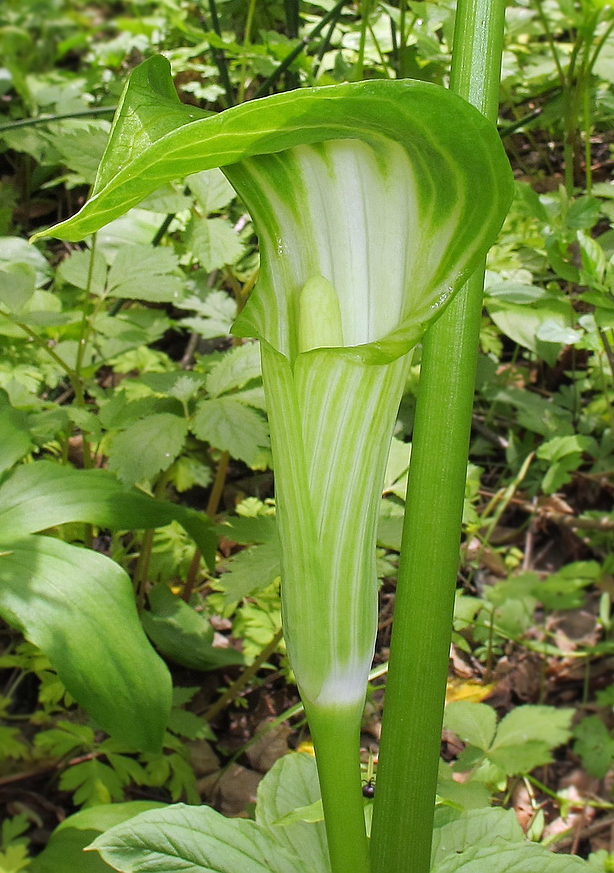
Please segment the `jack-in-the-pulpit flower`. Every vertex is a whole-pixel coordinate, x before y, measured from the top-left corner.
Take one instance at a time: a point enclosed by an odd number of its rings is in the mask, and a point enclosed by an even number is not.
[[[257,285],[235,326],[234,334],[259,338],[274,460],[278,520],[282,552],[282,592],[284,633],[291,662],[312,726],[321,723],[324,735],[344,720],[358,730],[377,629],[376,526],[387,455],[413,347],[495,238],[511,200],[511,172],[496,131],[472,106],[440,87],[410,80],[364,82],[281,94],[212,115],[178,103],[164,59],[152,58],[135,71],[124,95],[91,199],[78,216],[53,230],[72,240],[86,235],[134,205],[161,183],[212,167],[221,167],[249,209],[259,237],[261,264]]]

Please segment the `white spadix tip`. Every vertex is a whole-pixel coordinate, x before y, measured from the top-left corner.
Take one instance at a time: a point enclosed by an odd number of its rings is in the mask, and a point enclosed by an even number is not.
[[[299,305],[298,338],[299,352],[305,352],[317,348],[339,347],[343,346],[343,335],[339,302],[336,292],[332,284],[322,276],[313,276],[305,284],[300,292]]]

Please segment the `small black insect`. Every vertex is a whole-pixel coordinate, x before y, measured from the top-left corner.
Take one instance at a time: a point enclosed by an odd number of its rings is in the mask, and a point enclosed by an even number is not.
[[[374,798],[375,790],[374,778],[372,777],[367,780],[363,780],[362,791],[363,797],[370,799]]]

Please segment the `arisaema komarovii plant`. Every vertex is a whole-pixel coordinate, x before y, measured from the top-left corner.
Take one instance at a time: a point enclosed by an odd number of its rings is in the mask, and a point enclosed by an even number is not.
[[[463,100],[438,86],[409,80],[364,82],[279,94],[213,115],[179,103],[165,59],[155,56],[135,70],[124,93],[90,200],[76,217],[53,228],[54,235],[79,240],[135,205],[161,184],[208,168],[221,167],[249,209],[260,239],[261,265],[257,286],[232,331],[238,336],[259,338],[274,460],[278,522],[282,547],[282,590],[284,635],[315,745],[333,873],[369,870],[358,755],[360,722],[377,627],[375,532],[387,453],[414,346],[494,241],[511,199],[511,172],[494,126]]]

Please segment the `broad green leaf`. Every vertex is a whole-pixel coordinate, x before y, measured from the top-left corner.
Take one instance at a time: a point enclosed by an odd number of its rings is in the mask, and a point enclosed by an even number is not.
[[[234,264],[243,255],[244,247],[240,239],[228,222],[220,218],[195,220],[189,242],[189,248],[204,270],[211,271],[220,269],[227,264]]]
[[[175,302],[183,297],[183,284],[181,276],[173,273],[178,264],[177,256],[168,248],[154,247],[150,245],[132,245],[119,248],[108,275],[108,294],[115,297],[144,300],[150,302]]]
[[[141,617],[145,630],[150,638],[161,652],[176,663],[197,670],[212,670],[218,667],[244,662],[241,654],[233,648],[217,648],[212,645],[214,634],[213,629],[205,615],[198,613],[180,598],[172,593],[166,584],[161,584],[154,587],[148,594],[151,612],[144,612]]]
[[[321,815],[312,822],[296,821],[278,824],[279,820],[289,815],[294,811],[320,801],[320,792],[315,757],[302,753],[291,753],[278,760],[260,784],[257,797],[256,821],[273,835],[275,839],[299,857],[308,861],[310,873],[329,873],[330,867],[324,823],[321,819]]]
[[[493,301],[487,304],[488,313],[498,328],[515,342],[535,353],[554,367],[562,343],[578,341],[578,334],[574,331],[572,335],[569,334],[575,316],[569,300],[549,297],[534,302],[530,305]],[[539,334],[545,324],[544,335]],[[555,325],[559,333],[553,333]]]
[[[229,396],[204,400],[199,403],[192,423],[192,430],[198,438],[221,450],[228,450],[232,457],[243,460],[249,465],[256,465],[262,457],[262,450],[269,446],[269,436],[265,421],[259,414],[236,398]]]
[[[310,870],[309,859],[302,860],[291,854],[254,822],[243,819],[227,819],[207,806],[197,807],[178,804],[165,809],[150,811],[113,828],[96,839],[91,848],[99,851],[105,861],[121,873],[222,873],[306,873]]]
[[[476,847],[459,854],[455,854],[444,859],[431,868],[431,873],[539,873],[586,873],[591,869],[586,862],[576,857],[554,854],[544,847],[533,843],[511,843],[503,842],[498,845],[487,847]]]
[[[23,411],[15,409],[8,404],[8,399],[5,393],[0,391],[0,473],[6,471],[31,450],[33,446],[28,425],[28,416]]]
[[[157,413],[137,421],[113,437],[108,450],[108,467],[123,482],[130,485],[152,479],[159,473],[168,469],[182,451],[188,431],[188,424],[186,420],[170,413]]]
[[[488,807],[489,808],[466,811],[461,817],[433,830],[432,864],[435,865],[454,853],[460,853],[472,848],[489,847],[501,841],[523,843],[524,835],[514,811]]]
[[[214,365],[207,377],[206,386],[208,393],[213,397],[217,397],[222,394],[242,388],[250,381],[259,378],[261,374],[260,351],[257,343],[248,343],[232,349],[225,353],[219,362]]]
[[[258,515],[254,517],[230,516],[217,526],[217,532],[220,537],[225,537],[233,542],[243,544],[266,543],[277,537],[277,526],[275,517],[270,515]]]
[[[444,717],[444,726],[458,735],[462,740],[479,749],[484,750],[489,748],[495,735],[497,718],[494,710],[486,704],[463,701],[450,702],[446,707]]]
[[[23,264],[31,265],[35,272],[37,288],[48,282],[52,276],[51,269],[44,256],[38,249],[28,244],[26,240],[20,237],[0,237],[0,269],[5,269],[8,265]]]
[[[9,264],[0,270],[0,305],[4,306],[4,311],[14,315],[20,315],[36,291],[34,269],[28,264]]]
[[[0,558],[0,613],[9,624],[19,630],[46,655],[69,692],[108,733],[138,749],[156,751],[160,748],[171,703],[171,681],[167,668],[153,651],[140,625],[130,579],[118,565],[102,555],[44,536],[32,536],[11,541],[4,536]]]
[[[76,470],[45,461],[39,461],[20,468],[0,487],[0,542],[68,522],[79,521],[115,529],[144,529],[164,526],[176,519],[194,539],[209,566],[214,566],[216,542],[212,524],[203,514],[169,502],[156,500],[141,492],[122,485],[112,474],[102,470]]]
[[[105,873],[109,873],[110,869],[95,852],[84,852],[84,850],[100,833],[145,811],[163,806],[163,804],[150,801],[134,801],[98,806],[75,813],[64,820],[53,832],[44,850],[31,861],[31,873]]]

